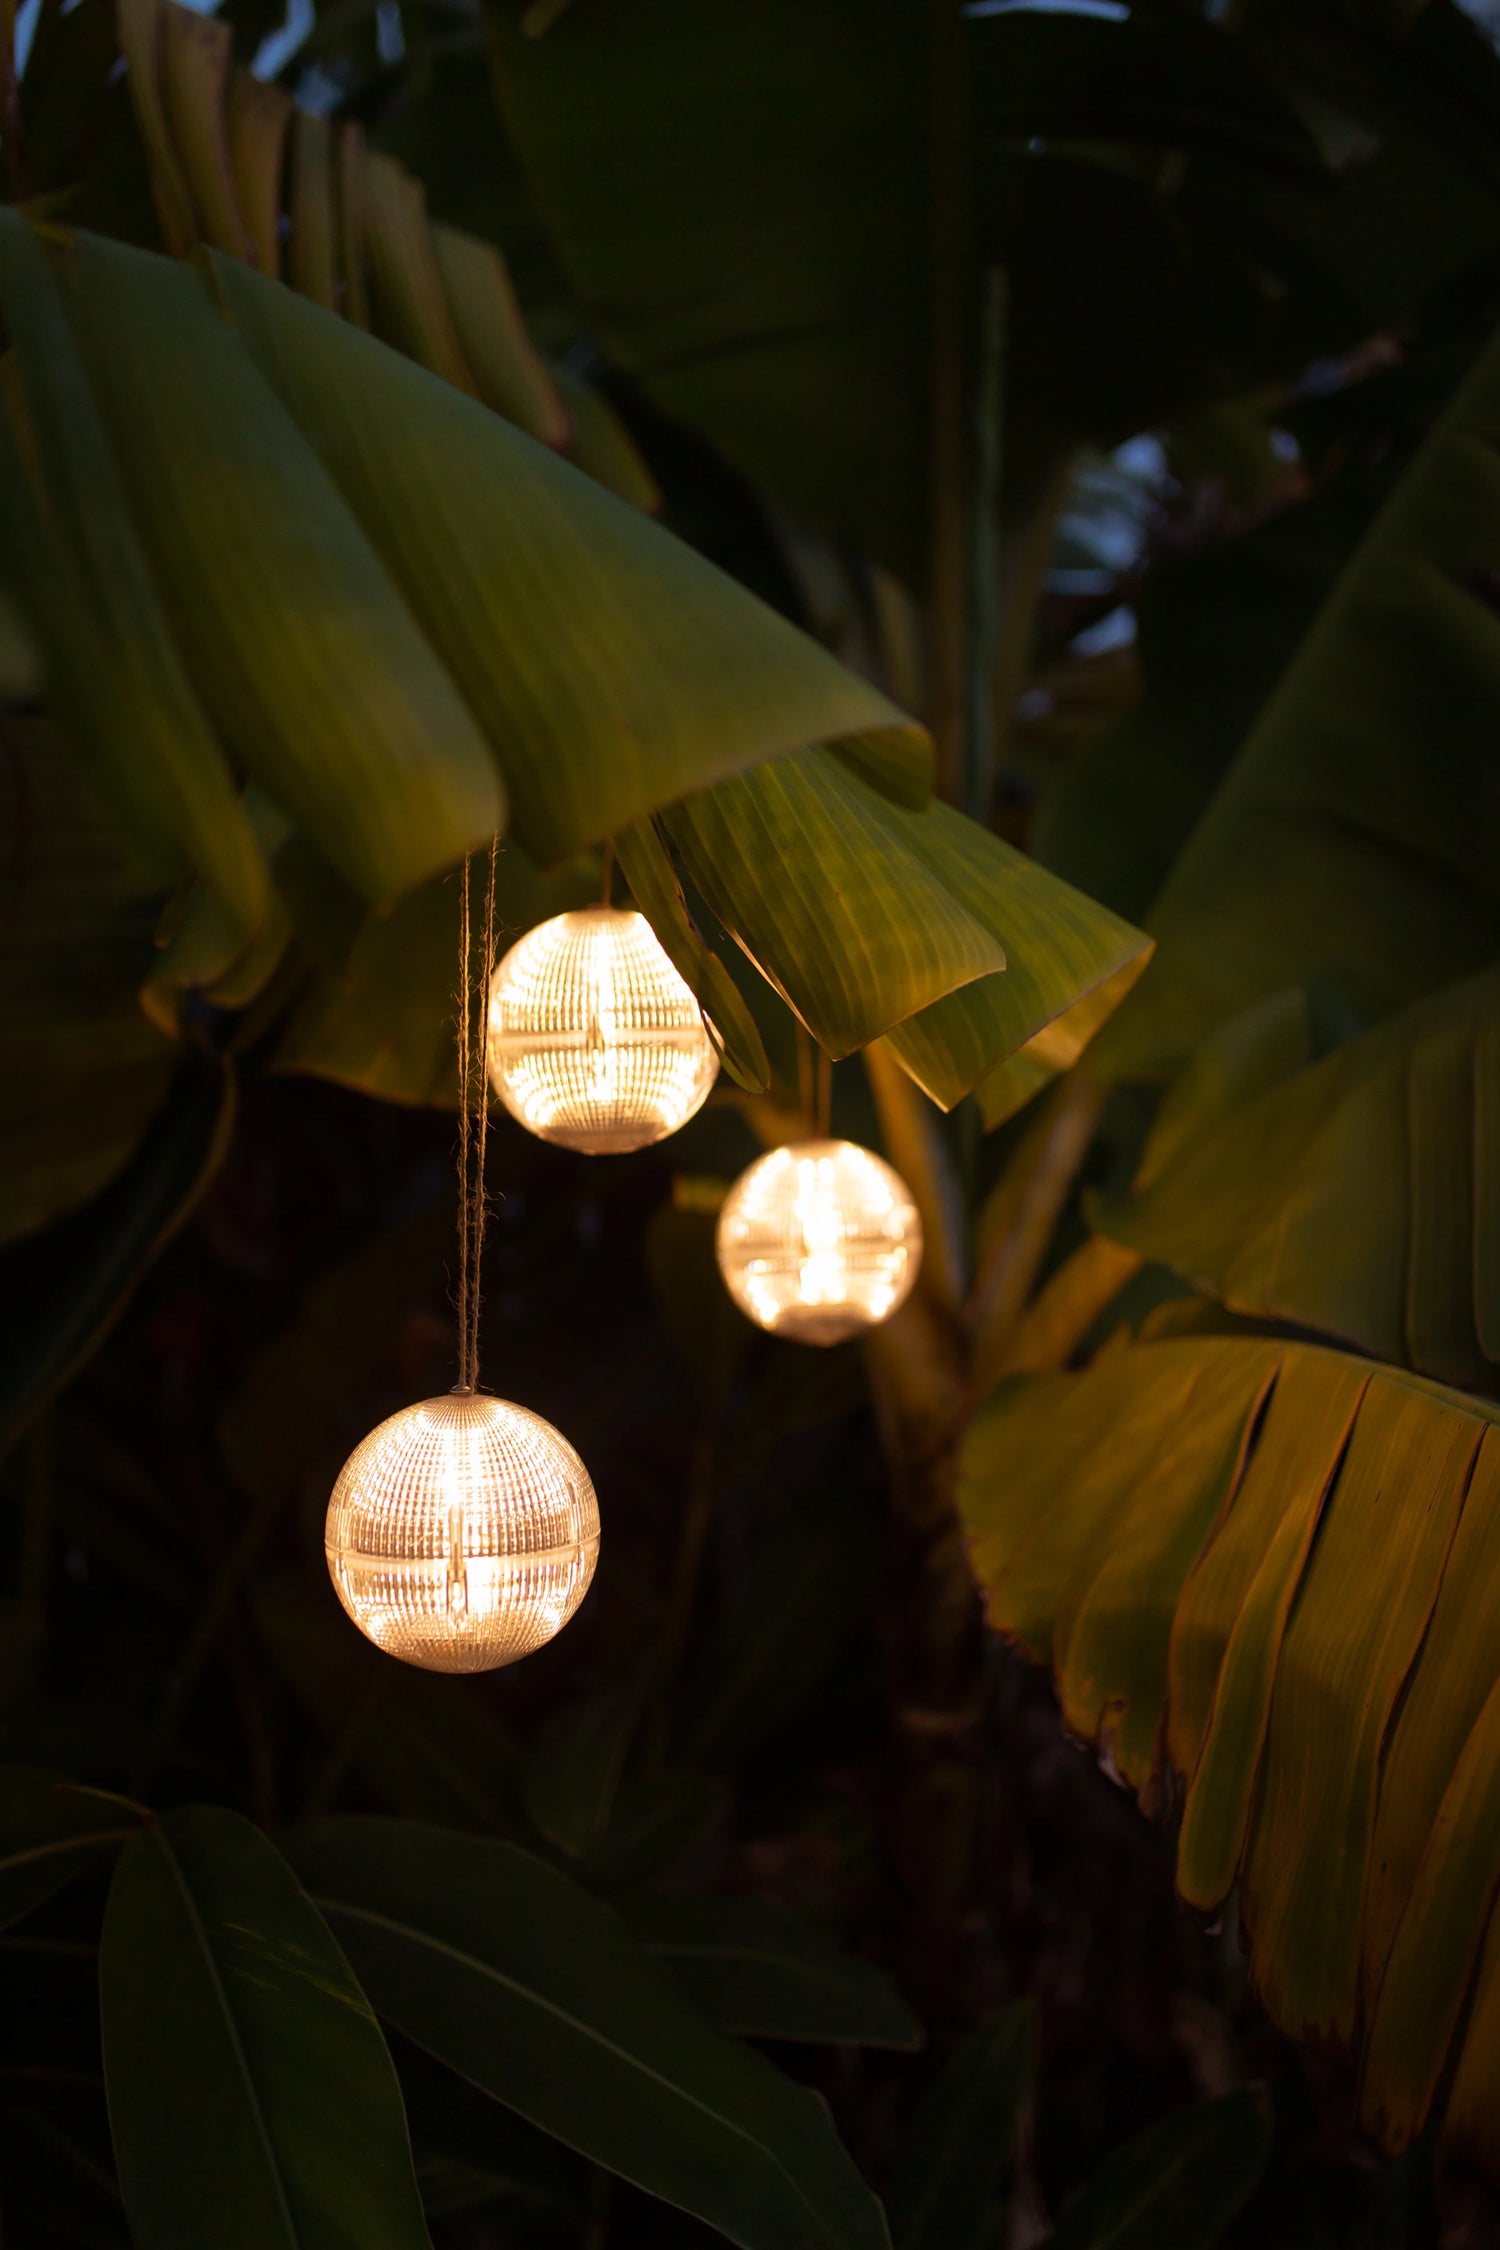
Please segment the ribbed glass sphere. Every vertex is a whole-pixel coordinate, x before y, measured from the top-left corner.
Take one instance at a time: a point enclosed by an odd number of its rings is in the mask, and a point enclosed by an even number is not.
[[[757,1161],[737,1180],[722,1208],[717,1231],[717,1259],[728,1290],[744,1312],[764,1329],[810,1344],[834,1344],[886,1319],[906,1298],[915,1280],[923,1251],[919,1213],[900,1175],[873,1153],[847,1141],[822,1139],[779,1147]]]
[[[586,1154],[623,1153],[654,1143],[678,1129],[701,1107],[717,1075],[718,1057],[695,997],[667,956],[645,916],[635,911],[598,906],[557,916],[530,931],[501,960],[492,979],[489,1012],[489,1067],[493,1086],[509,1112],[537,1136]]]
[[[556,1635],[580,1604],[592,1579],[599,1545],[599,1519],[594,1485],[577,1453],[550,1423],[521,1406],[479,1393],[458,1391],[405,1408],[379,1425],[354,1449],[337,1479],[327,1513],[325,1544],[330,1573],[343,1606],[363,1634],[391,1656],[432,1671],[473,1672],[502,1666],[530,1653]]]

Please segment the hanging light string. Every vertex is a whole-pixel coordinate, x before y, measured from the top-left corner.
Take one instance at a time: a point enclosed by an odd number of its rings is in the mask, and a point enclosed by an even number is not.
[[[459,1132],[457,1159],[459,1244],[458,1327],[458,1390],[474,1392],[478,1387],[481,1268],[488,1209],[485,1176],[488,1106],[487,1042],[489,985],[495,957],[496,885],[498,837],[489,844],[480,969],[476,988],[472,951],[469,859],[463,862],[460,880],[459,982],[457,1005]]]

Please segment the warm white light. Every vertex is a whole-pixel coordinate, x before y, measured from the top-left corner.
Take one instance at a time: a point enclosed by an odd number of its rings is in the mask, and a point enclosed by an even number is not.
[[[537,1136],[584,1153],[622,1153],[652,1144],[678,1129],[700,1108],[717,1074],[718,1058],[697,1001],[640,913],[599,906],[558,916],[534,928],[505,955],[492,979],[489,1013],[490,1076],[495,1089],[510,1113]]]
[[[325,1542],[330,1573],[344,1608],[365,1635],[388,1654],[426,1669],[450,1672],[484,1671],[517,1660],[551,1639],[577,1610],[593,1576],[600,1538],[595,1490],[579,1455],[547,1421],[522,1407],[482,1394],[457,1391],[404,1409],[378,1426],[353,1451],[336,1482],[328,1509]]]
[[[846,1141],[813,1140],[776,1149],[752,1165],[736,1183],[722,1207],[716,1239],[720,1269],[732,1296],[749,1317],[768,1330],[810,1344],[833,1344],[884,1320],[904,1301],[915,1280],[922,1253],[921,1221],[905,1184],[889,1165],[867,1150]]]

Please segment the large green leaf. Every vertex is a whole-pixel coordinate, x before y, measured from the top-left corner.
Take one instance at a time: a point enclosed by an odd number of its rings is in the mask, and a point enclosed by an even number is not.
[[[731,1077],[748,1092],[764,1091],[770,1082],[770,1067],[756,1022],[724,964],[702,939],[691,919],[679,881],[653,824],[641,823],[621,831],[614,842],[620,865],[637,904],[652,925],[659,942],[702,1006]]]
[[[872,550],[908,564],[921,549],[923,506],[927,28],[923,11],[904,0],[805,9],[783,0],[756,9],[655,0],[626,19],[564,13],[541,39],[530,38],[509,7],[491,12],[492,45],[505,120],[579,300],[599,318],[610,352],[672,416],[706,432],[739,469]]]
[[[836,1057],[847,1054],[958,985],[1005,967],[1004,948],[946,879],[913,849],[907,831],[919,819],[892,805],[826,750],[817,749],[727,782],[670,808],[667,826],[701,894],[827,1051]]]
[[[651,1954],[685,1988],[712,2021],[728,2032],[768,2039],[906,2049],[921,2045],[921,2028],[883,1971],[846,1953],[814,1927],[782,1907],[753,1897],[659,1895],[624,1896],[619,1902],[623,1918]]]
[[[997,2203],[1005,2175],[1012,2162],[1023,2108],[1030,2094],[1035,2065],[1036,2026],[1030,2002],[1016,2002],[959,2048],[928,2090],[907,2128],[892,2180],[889,2202],[895,2250],[978,2250]]]
[[[1258,1988],[1276,2021],[1298,2036],[1351,2049],[1374,2027],[1363,2079],[1367,2117],[1393,2147],[1418,2131],[1454,2051],[1494,2157],[1500,2072],[1495,2011],[1461,2012],[1500,1878],[1500,1805],[1488,1780],[1500,1662],[1491,1625],[1500,1567],[1500,1410],[1422,1380],[1310,1345],[1230,1336],[1117,1347],[1082,1374],[1023,1379],[1002,1387],[976,1419],[963,1446],[961,1502],[992,1623],[1055,1669],[1068,1726],[1103,1745],[1120,1777],[1159,1805],[1168,1766],[1184,1783],[1177,1882],[1193,1905],[1214,1907],[1238,1880]]]
[[[905,736],[920,757],[921,733],[883,698],[684,545],[450,385],[232,261],[214,259],[213,276],[245,345],[324,460],[479,719],[507,776],[519,840],[543,864],[550,864],[693,787],[816,740],[873,733]]]
[[[0,300],[11,345],[0,422],[0,573],[43,649],[50,695],[113,809],[143,870],[162,885],[199,873],[219,904],[229,932],[227,954],[194,966],[200,975],[216,973],[263,921],[269,902],[267,871],[223,754],[177,649],[130,512],[120,472],[73,342],[44,248],[25,218],[0,212]]]
[[[146,1268],[193,1211],[227,1151],[236,1112],[236,1082],[228,1067],[191,1055],[183,1058],[165,1102],[127,1164],[95,1197],[43,1232],[12,1246],[6,1255],[0,1303],[0,1454],[9,1447],[25,1424],[61,1389],[117,1318]]]
[[[711,2027],[658,1971],[610,1910],[542,1862],[512,1847],[388,1821],[339,1820],[316,1823],[298,1842],[295,1862],[350,1953],[378,2008],[410,2037],[536,2124],[657,2195],[695,2213],[747,2250],[795,2250],[814,2245],[880,2249],[888,2240],[879,2206],[859,2177],[816,2099]]]
[[[175,1047],[141,1012],[136,997],[152,963],[153,886],[132,863],[113,822],[61,731],[44,720],[13,716],[6,724],[0,783],[6,833],[12,838],[0,950],[0,1240],[35,1231],[100,1189],[129,1156],[167,1092],[178,1057]]]
[[[80,713],[82,740],[98,749],[143,645],[190,670],[219,729],[293,826],[284,850],[309,849],[381,905],[494,829],[501,799],[479,729],[506,774],[521,840],[534,858],[557,859],[713,777],[816,741],[848,739],[851,757],[925,788],[926,738],[876,693],[692,552],[457,389],[227,258],[217,260],[211,279],[122,246],[79,236],[45,249],[12,217],[0,287],[18,305],[17,364],[45,406],[65,378],[73,416],[50,421],[62,462],[49,486],[48,519],[92,538],[98,489],[119,493],[118,530],[156,624],[77,643],[81,599],[65,555],[29,545],[26,587],[61,680],[85,679],[101,699]],[[163,975],[182,983],[217,978],[265,921],[264,864],[255,845],[261,903],[184,917]],[[938,992],[994,954],[978,935],[934,972]],[[224,821],[207,823],[192,861],[217,899],[228,881],[209,846]],[[235,536],[201,543],[232,502]],[[74,419],[93,449],[69,467]],[[232,796],[223,817],[256,840]],[[193,792],[161,784],[168,811]],[[139,748],[121,770],[151,771]],[[202,725],[202,757],[223,759]],[[176,723],[173,756],[192,733]]]
[[[540,26],[512,0],[491,0],[489,19],[503,117],[574,292],[619,360],[669,414],[701,431],[752,480],[854,544],[913,574],[926,539],[931,211],[938,180],[955,191],[945,254],[996,263],[1008,274],[1007,456],[1013,505],[1060,434],[1116,440],[1202,400],[1233,394],[1396,321],[1408,324],[1446,283],[1481,265],[1500,240],[1500,201],[1467,159],[1453,163],[1441,116],[1426,115],[1383,166],[1322,158],[1298,69],[1280,69],[1274,34],[1255,47],[1180,11],[981,8],[954,13],[961,54],[945,57],[944,22],[918,0],[764,5],[751,14],[730,0],[649,0],[625,17],[569,7]],[[1475,38],[1467,66],[1477,112],[1500,73]],[[1362,114],[1365,86],[1320,91],[1319,119],[1337,103]],[[945,63],[963,90],[939,103]],[[1404,57],[1391,52],[1385,75],[1399,83]]]
[[[1260,2089],[1246,2088],[1166,2116],[1118,2150],[1065,2208],[1045,2250],[1155,2250],[1169,2242],[1174,2250],[1213,2250],[1254,2190],[1270,2156],[1273,2130],[1269,2100]]]
[[[1148,919],[1159,946],[1152,974],[1100,1039],[1095,1066],[1114,1075],[1166,1073],[1210,1030],[1266,995],[1296,984],[1331,984],[1358,1018],[1369,1021],[1488,963],[1500,901],[1500,803],[1491,754],[1494,709],[1500,697],[1500,621],[1487,592],[1500,560],[1500,339],[1492,339],[1351,559],[1193,835]]]
[[[963,816],[934,801],[919,813],[888,801],[827,750],[813,750],[718,785],[671,808],[665,819],[696,886],[736,938],[830,1054],[843,1055],[888,1031],[896,1058],[933,1098],[948,1108],[1042,1027],[1117,974],[1143,966],[1150,941]]]
[[[480,728],[317,454],[265,382],[194,269],[96,238],[77,237],[58,268],[71,325],[178,646],[223,744],[363,898],[382,904],[459,858],[474,841],[506,825],[505,797]]]
[[[942,845],[941,866],[959,897],[1006,943],[1006,974],[991,975],[947,996],[896,1028],[889,1039],[893,1052],[921,1087],[946,1108],[978,1086],[987,1124],[993,1125],[1059,1070],[1068,1068],[1149,963],[1151,940],[998,838],[941,806],[933,806],[931,823],[913,824],[914,848],[924,857],[923,832]],[[991,1084],[996,1058],[1015,1060],[1016,1097]]]
[[[1391,483],[1387,460],[1374,469],[1358,456],[1323,488],[1204,551],[1152,561],[1136,606],[1143,695],[1139,705],[1070,754],[1040,805],[1030,844],[1041,863],[1122,915],[1145,917],[1205,808]],[[1404,462],[1415,439],[1397,449]]]
[[[8,1924],[28,1913],[74,1875],[90,1865],[101,1852],[130,1841],[147,1815],[142,1807],[129,1800],[27,1767],[0,1768],[0,1924]]]
[[[330,1079],[382,1099],[453,1108],[457,1100],[453,991],[459,940],[459,883],[452,873],[421,885],[389,911],[361,921],[343,958],[322,960],[302,990],[276,1043],[273,1068]],[[593,854],[573,859],[542,876],[513,840],[505,840],[497,856],[497,923],[501,948],[538,921],[596,899],[599,877]],[[321,870],[305,868],[293,916],[307,926],[322,908],[336,920],[341,901]]]
[[[237,1814],[199,1806],[153,1820],[121,1857],[111,1890],[101,1945],[101,2011],[110,2120],[122,2193],[139,2250],[379,2250],[428,2250],[399,2089],[378,2025],[335,1940],[274,1847]]]
[[[1493,969],[1402,1013],[1217,1117],[1187,1096],[1168,1110],[1147,1149],[1134,1190],[1093,1212],[1103,1230],[1235,1308],[1317,1329],[1452,1383],[1483,1384],[1500,1351],[1500,972]],[[1313,1037],[1302,995],[1293,995],[1307,1053]]]

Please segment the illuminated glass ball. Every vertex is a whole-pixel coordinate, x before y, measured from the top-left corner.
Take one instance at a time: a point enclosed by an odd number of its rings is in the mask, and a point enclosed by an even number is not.
[[[388,1655],[433,1671],[485,1671],[522,1658],[555,1636],[578,1608],[593,1577],[600,1542],[595,1488],[578,1454],[548,1422],[521,1406],[479,1393],[457,1391],[407,1408],[384,1421],[354,1449],[337,1479],[328,1508],[325,1541],[329,1570],[342,1604],[359,1629]]]
[[[623,1153],[654,1143],[678,1129],[699,1110],[717,1075],[718,1059],[698,1002],[667,956],[645,916],[635,911],[598,906],[557,916],[529,932],[501,960],[492,979],[489,1012],[489,1075],[508,1111],[537,1136],[586,1154]]]
[[[923,1250],[919,1214],[901,1177],[874,1153],[847,1141],[823,1139],[783,1146],[756,1161],[736,1182],[722,1208],[717,1231],[717,1257],[727,1288],[744,1313],[766,1330],[809,1344],[834,1344],[886,1319],[904,1301],[915,1281]]]

